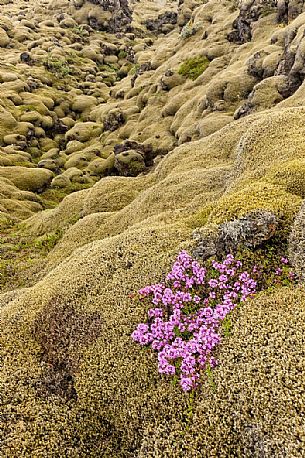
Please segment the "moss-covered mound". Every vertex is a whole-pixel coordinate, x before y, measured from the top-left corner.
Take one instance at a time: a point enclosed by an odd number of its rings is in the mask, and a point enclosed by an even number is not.
[[[303,290],[282,289],[260,296],[244,305],[235,313],[231,336],[226,338],[219,351],[220,366],[197,393],[191,407],[191,419],[186,413],[190,407],[188,398],[175,386],[157,374],[155,354],[141,350],[130,340],[130,333],[145,314],[141,303],[130,299],[135,287],[162,278],[180,241],[186,237],[186,232],[174,228],[165,230],[156,228],[97,242],[76,254],[39,284],[2,308],[1,356],[3,363],[1,369],[2,414],[3,423],[1,442],[4,456],[14,450],[15,455],[34,456],[42,449],[45,456],[56,456],[66,449],[73,456],[147,456],[192,457],[199,453],[203,456],[258,456],[263,449],[265,456],[301,456],[304,445],[302,392],[303,386],[304,309]]]

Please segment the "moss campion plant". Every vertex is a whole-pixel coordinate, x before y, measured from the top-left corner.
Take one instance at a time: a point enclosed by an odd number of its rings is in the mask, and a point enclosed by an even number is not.
[[[136,330],[131,334],[134,341],[145,347],[150,347],[158,353],[158,373],[171,376],[180,381],[181,388],[186,392],[197,388],[200,384],[200,375],[210,370],[217,365],[215,351],[221,340],[221,335],[226,336],[226,323],[232,310],[257,292],[257,280],[260,275],[256,265],[252,270],[251,275],[244,269],[241,261],[236,259],[230,254],[221,262],[213,260],[209,268],[203,267],[184,250],[178,256],[171,270],[166,277],[165,282],[147,286],[139,291],[140,297],[152,303],[154,307],[149,309],[147,322],[139,324]],[[282,257],[283,268],[277,268],[276,275],[286,277],[288,260]]]
[[[149,298],[155,307],[148,311],[148,323],[140,323],[132,335],[134,340],[144,346],[150,346],[158,352],[158,373],[179,377],[181,386],[184,391],[189,391],[197,387],[200,381],[200,373],[209,366],[214,367],[217,363],[213,353],[221,339],[219,331],[221,322],[236,305],[255,293],[256,289],[256,283],[247,272],[243,272],[241,261],[236,261],[231,254],[221,263],[214,261],[209,271],[203,267],[186,252],[182,251],[178,256],[164,283],[148,286],[139,291],[140,296]]]

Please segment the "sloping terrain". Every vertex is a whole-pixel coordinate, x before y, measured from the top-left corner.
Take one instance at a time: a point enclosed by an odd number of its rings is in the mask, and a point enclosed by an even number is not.
[[[232,330],[219,349],[220,364],[213,372],[213,390],[207,378],[195,396],[191,421],[186,421],[188,397],[157,372],[155,354],[139,349],[129,335],[145,317],[142,303],[132,298],[138,288],[162,280],[180,249],[194,250],[193,230],[207,231],[257,210],[271,211],[279,222],[274,251],[290,244],[290,256],[301,279],[303,274],[305,166],[304,46],[305,6],[302,1],[171,1],[76,1],[18,2],[2,1],[0,21],[0,157],[2,243],[0,313],[0,456],[7,457],[248,457],[303,457],[305,448],[304,375],[304,290],[302,285],[270,288],[235,311]]]

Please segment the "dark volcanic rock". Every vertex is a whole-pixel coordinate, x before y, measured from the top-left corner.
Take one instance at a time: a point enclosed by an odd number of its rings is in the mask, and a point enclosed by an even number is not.
[[[146,145],[139,143],[135,141],[129,141],[129,140],[125,142],[124,143],[115,145],[114,150],[115,155],[121,154],[121,153],[129,151],[135,151],[141,155],[142,156],[146,166],[148,167],[153,165],[153,159],[158,155],[162,153],[162,152],[158,150],[154,150],[151,145]]]
[[[239,16],[235,20],[233,23],[233,30],[228,35],[228,41],[242,44],[252,40],[252,24],[262,17],[269,13],[277,12],[277,23],[287,23],[295,18],[304,11],[304,0],[252,0],[248,1],[242,1],[241,3]]]
[[[284,98],[291,96],[301,85],[305,78],[305,54],[303,48],[304,43],[303,42],[304,39],[299,41],[297,48],[295,46],[293,42],[297,32],[297,30],[292,30],[287,33],[285,39],[285,44],[283,57],[279,65],[275,74],[278,75],[283,75],[287,76],[287,84],[282,94]]]
[[[254,54],[248,61],[248,66],[247,71],[249,75],[253,76],[259,80],[264,78],[264,70],[262,67],[262,63],[263,59],[267,56],[267,53],[263,51],[259,51]]]
[[[100,6],[104,11],[108,11],[112,13],[112,17],[110,21],[107,21],[107,25],[103,28],[101,25],[94,17],[89,18],[89,23],[92,28],[100,30],[104,29],[109,32],[113,33],[130,32],[132,29],[131,23],[132,21],[132,13],[127,0],[88,0],[89,3],[95,4]]]
[[[257,21],[260,17],[273,10],[275,11],[277,4],[276,0],[251,0],[253,1],[242,2],[240,9],[240,13],[233,23],[233,31],[229,33],[227,38],[230,42],[234,42],[238,44],[242,44],[252,40],[252,23]]]
[[[175,12],[171,11],[167,11],[167,12],[161,14],[155,19],[150,19],[145,22],[147,29],[153,32],[158,33],[164,33],[164,26],[167,25],[173,25],[173,26],[177,24],[178,16],[179,15]],[[168,31],[167,28],[166,31]]]
[[[116,111],[118,112],[114,112],[110,113],[104,121],[104,129],[107,131],[113,132],[123,125],[126,121],[126,119],[124,115],[121,111]]]
[[[303,12],[304,4],[304,0],[278,0],[277,5],[277,21],[280,23],[287,23],[292,20],[296,18],[297,16]]]
[[[153,70],[150,62],[146,62],[142,64],[141,64],[139,68],[137,68],[135,73],[131,79],[131,87],[133,87],[135,86],[135,82],[138,77],[139,76],[147,71]]]
[[[143,156],[135,150],[128,150],[120,153],[115,156],[115,161],[114,166],[120,176],[130,176],[134,177],[138,175],[146,170],[146,168]]]

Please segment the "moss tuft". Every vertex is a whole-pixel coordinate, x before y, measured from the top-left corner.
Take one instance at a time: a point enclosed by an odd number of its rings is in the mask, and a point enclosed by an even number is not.
[[[210,61],[209,60],[206,56],[199,56],[192,58],[188,59],[183,63],[181,65],[178,71],[179,74],[188,78],[195,80],[206,70],[209,65]]]

